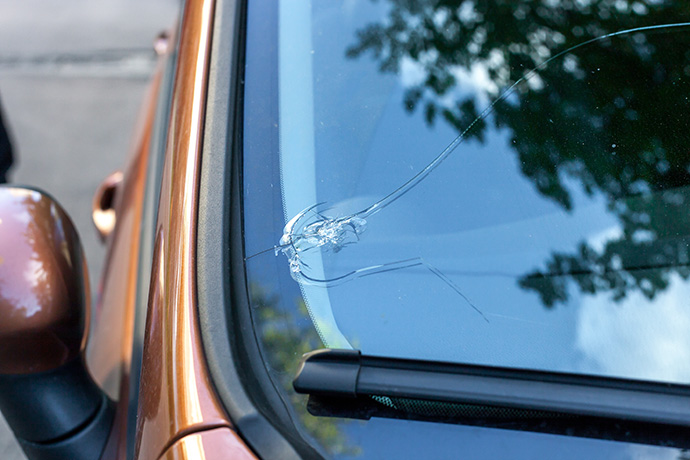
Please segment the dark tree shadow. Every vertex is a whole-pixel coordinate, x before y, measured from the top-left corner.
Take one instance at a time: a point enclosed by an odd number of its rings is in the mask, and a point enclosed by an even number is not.
[[[249,289],[250,302],[255,312],[255,321],[261,337],[264,355],[270,366],[274,377],[285,389],[301,422],[319,444],[334,454],[359,455],[359,447],[349,444],[336,419],[311,416],[307,410],[307,397],[296,393],[292,388],[292,381],[297,372],[302,355],[324,346],[312,324],[304,301],[300,298],[296,309],[288,311],[280,310],[278,297],[270,294],[258,284],[252,284]]]
[[[622,227],[621,235],[596,248],[584,241],[570,252],[553,253],[542,267],[518,278],[519,285],[538,294],[546,307],[567,301],[569,280],[585,293],[610,292],[615,300],[621,300],[630,292],[637,289],[650,299],[668,286],[671,273],[686,279],[690,274],[690,191],[690,26],[667,26],[690,20],[690,3],[663,1],[508,1],[388,0],[390,10],[386,21],[369,25],[357,32],[357,41],[346,52],[353,59],[369,53],[378,63],[381,72],[399,72],[403,64],[414,66],[424,77],[419,84],[406,88],[403,104],[408,112],[422,110],[429,125],[443,119],[461,133],[471,126],[465,137],[482,143],[488,129],[508,129],[522,172],[540,194],[556,203],[566,212],[572,212],[574,186],[590,196],[601,196]],[[472,94],[456,90],[463,85],[458,76],[480,70],[487,75],[489,84]],[[488,114],[472,125],[482,111],[481,100],[497,100]],[[606,37],[611,33],[640,28],[647,29]],[[505,99],[500,95],[517,82]]]

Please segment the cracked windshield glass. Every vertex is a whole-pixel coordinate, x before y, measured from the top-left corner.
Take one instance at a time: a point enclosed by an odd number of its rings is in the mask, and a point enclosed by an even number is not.
[[[244,101],[243,178],[246,267],[254,320],[267,362],[288,389],[301,354],[322,347],[359,349],[365,354],[555,371],[690,384],[690,63],[690,3],[666,1],[482,1],[400,0],[322,1],[250,1]]]

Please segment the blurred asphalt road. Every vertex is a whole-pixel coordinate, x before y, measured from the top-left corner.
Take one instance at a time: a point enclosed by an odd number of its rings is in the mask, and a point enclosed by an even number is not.
[[[64,206],[75,222],[85,248],[94,293],[99,281],[105,250],[98,240],[91,221],[91,198],[101,180],[111,172],[124,166],[139,106],[155,64],[152,43],[157,33],[174,25],[179,5],[176,0],[64,0],[57,2],[42,0],[24,0],[20,2],[0,1],[0,99],[18,160],[10,174],[11,182],[34,186],[48,191]],[[0,416],[0,460],[16,460],[25,458]]]

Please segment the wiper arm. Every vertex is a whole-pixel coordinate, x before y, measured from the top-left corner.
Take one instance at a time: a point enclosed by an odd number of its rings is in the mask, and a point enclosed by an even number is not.
[[[690,426],[690,386],[647,382],[624,379],[474,365],[370,356],[363,355],[357,350],[336,350],[324,349],[305,354],[293,386],[297,392],[318,396],[355,398],[373,396],[511,408],[517,409],[678,425]]]

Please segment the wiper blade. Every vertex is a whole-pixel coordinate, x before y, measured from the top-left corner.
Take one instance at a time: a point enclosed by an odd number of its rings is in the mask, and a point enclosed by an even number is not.
[[[305,354],[293,386],[297,392],[320,396],[357,398],[373,396],[499,407],[677,425],[690,426],[690,386],[680,385],[530,370],[362,355],[359,350],[338,350],[324,349]]]

